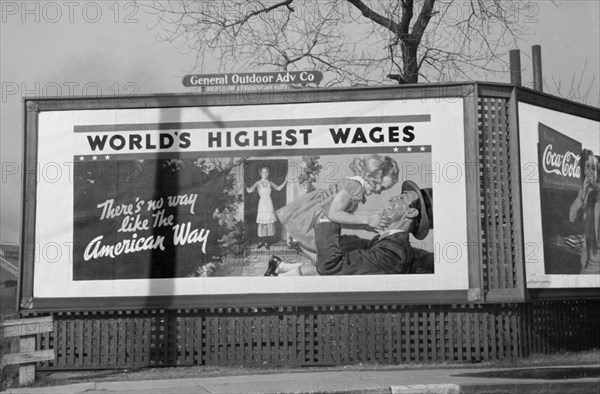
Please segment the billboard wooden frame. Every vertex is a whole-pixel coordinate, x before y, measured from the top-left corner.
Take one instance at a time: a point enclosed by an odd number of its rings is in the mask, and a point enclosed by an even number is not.
[[[594,107],[583,105],[525,88],[505,84],[475,83],[435,84],[361,88],[282,90],[245,91],[240,92],[155,95],[128,97],[107,97],[63,99],[28,98],[24,100],[24,114],[25,134],[23,142],[24,160],[21,259],[21,278],[18,297],[21,311],[129,310],[160,309],[294,306],[424,304],[444,304],[518,302],[541,300],[600,298],[600,292],[595,288],[528,289],[525,280],[524,250],[519,133],[518,104],[523,102],[600,122],[600,111]],[[388,99],[422,99],[463,98],[465,163],[474,163],[479,172],[491,171],[499,164],[489,163],[495,157],[485,157],[484,137],[488,132],[506,139],[506,146],[513,154],[504,158],[515,172],[510,174],[515,181],[503,186],[511,192],[510,207],[503,201],[505,212],[510,211],[514,230],[506,247],[512,250],[510,267],[501,262],[499,267],[491,267],[486,242],[492,237],[483,225],[482,214],[490,196],[485,195],[488,186],[485,176],[476,176],[466,183],[468,259],[468,290],[338,293],[317,292],[319,293],[265,294],[126,297],[107,297],[97,300],[64,298],[33,298],[34,242],[37,143],[38,115],[43,111],[102,109],[131,109],[165,107],[211,106],[262,104],[381,100]],[[490,283],[489,271],[493,269],[513,271],[512,283]],[[486,115],[501,118],[504,124],[483,121]],[[497,189],[492,194],[500,201],[502,189]]]
[[[121,297],[108,297],[83,299],[63,298],[33,298],[33,281],[35,241],[34,226],[35,222],[36,170],[38,120],[39,112],[52,111],[98,109],[130,109],[168,107],[211,106],[262,104],[381,100],[392,99],[401,100],[463,98],[464,136],[476,135],[475,125],[472,119],[476,105],[474,84],[438,84],[432,85],[416,85],[408,88],[386,87],[330,89],[304,89],[297,91],[278,91],[270,89],[260,92],[151,95],[130,97],[111,97],[60,99],[28,98],[24,100],[25,128],[24,148],[25,160],[23,204],[22,251],[22,276],[19,298],[20,310],[81,310],[126,309],[253,306],[292,306],[337,305],[362,305],[388,303],[461,303],[480,300],[478,265],[479,248],[475,246],[468,249],[469,290],[413,291],[391,292],[330,293],[329,292],[280,294],[273,298],[273,293],[258,294],[228,295]],[[469,245],[478,245],[477,240],[469,238],[477,236],[478,230],[470,231],[468,235]],[[477,162],[470,149],[466,149],[466,162]],[[478,186],[467,183],[467,193],[476,194]],[[474,138],[465,138],[465,144],[474,144]],[[468,215],[474,220],[477,213],[469,211]]]
[[[518,104],[520,103],[529,104],[538,107],[555,111],[593,121],[600,122],[600,108],[578,103],[562,98],[528,88],[522,87],[514,87],[512,93],[515,97],[514,103],[516,104],[514,111],[517,119],[519,111]],[[529,288],[526,286],[526,300],[536,301],[553,300],[600,299],[600,289],[596,288]],[[516,129],[518,134],[520,131],[519,124],[517,120]],[[517,141],[520,140],[517,133]],[[522,214],[522,206],[520,210]]]
[[[505,84],[497,84],[477,83],[477,89],[475,118],[478,129],[478,161],[480,172],[478,188],[472,198],[478,203],[477,217],[473,217],[470,223],[479,222],[482,235],[480,239],[482,254],[478,269],[481,276],[481,299],[485,302],[521,302],[526,299],[524,255],[522,228],[522,203],[520,191],[521,173],[519,158],[517,101],[514,86]],[[509,223],[514,223],[512,233],[506,231],[504,236],[500,236],[500,230]],[[496,218],[493,220],[486,220],[486,216]],[[513,256],[506,256],[504,252],[510,252]],[[505,200],[510,195],[510,201]]]

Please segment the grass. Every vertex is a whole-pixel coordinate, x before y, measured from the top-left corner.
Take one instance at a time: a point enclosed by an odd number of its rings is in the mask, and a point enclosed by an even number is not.
[[[51,386],[90,382],[133,381],[194,378],[265,374],[310,372],[319,371],[333,371],[390,370],[430,369],[443,368],[467,368],[472,369],[495,368],[519,368],[566,365],[587,365],[600,363],[600,350],[595,349],[590,351],[557,353],[552,355],[535,354],[528,357],[516,359],[507,359],[475,363],[456,363],[446,362],[391,364],[383,364],[371,363],[340,366],[298,367],[274,367],[270,366],[258,367],[228,366],[189,366],[134,369],[73,371],[39,372],[34,387]]]

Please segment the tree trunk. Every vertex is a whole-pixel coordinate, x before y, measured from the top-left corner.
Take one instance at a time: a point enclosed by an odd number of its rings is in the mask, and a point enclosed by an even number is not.
[[[409,44],[405,44],[402,51],[403,55],[403,69],[404,83],[418,83],[419,70],[417,58],[418,49],[418,45]]]

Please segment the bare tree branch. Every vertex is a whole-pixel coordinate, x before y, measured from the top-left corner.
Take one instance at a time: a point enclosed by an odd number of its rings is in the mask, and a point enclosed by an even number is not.
[[[437,81],[496,78],[496,74],[506,75],[507,52],[517,46],[517,39],[527,33],[527,26],[520,23],[518,15],[525,5],[519,0],[234,0],[223,1],[178,0],[140,2],[140,7],[156,16],[158,22],[154,27],[160,38],[196,55],[196,61],[189,70],[205,72],[264,70],[288,70],[315,69],[324,72],[326,79],[324,85],[357,85],[390,83],[386,76],[392,74],[402,83],[415,83],[420,80]]]
[[[594,89],[598,89],[597,84],[597,76],[592,74],[591,77],[587,71],[587,59],[586,59],[580,73],[573,73],[571,80],[567,88],[564,87],[561,79],[556,79],[553,75],[552,79],[553,86],[549,87],[544,80],[544,84],[551,94],[557,95],[568,99],[586,104],[597,106],[600,106],[600,100],[596,103],[591,103],[590,98],[591,94]]]
[[[381,26],[385,28],[394,32],[400,32],[400,26],[390,19],[384,17],[376,12],[371,8],[367,6],[360,0],[346,0],[351,4],[357,8],[361,12],[363,16],[371,20]],[[411,4],[412,4],[412,0],[408,0]]]

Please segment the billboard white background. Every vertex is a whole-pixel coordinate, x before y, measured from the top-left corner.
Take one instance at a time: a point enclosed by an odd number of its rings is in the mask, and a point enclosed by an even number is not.
[[[600,275],[549,275],[545,273],[543,240],[542,235],[542,216],[540,200],[540,188],[538,172],[538,145],[539,140],[538,125],[541,123],[563,134],[580,142],[583,148],[592,149],[597,156],[600,152],[600,124],[595,121],[524,103],[519,103],[519,126],[522,181],[525,254],[527,286],[531,288],[557,288],[600,287]]]
[[[36,197],[34,287],[34,298],[233,294],[266,293],[297,293],[456,290],[468,288],[468,273],[467,254],[463,100],[452,99],[366,101],[210,107],[58,111],[40,113],[38,133],[38,168],[41,173],[57,166],[62,169],[62,176],[38,182]],[[147,123],[251,120],[327,118],[335,117],[419,115],[430,114],[431,122],[417,124],[414,141],[408,144],[386,143],[375,144],[385,152],[395,146],[432,145],[432,168],[427,170],[430,174],[411,174],[411,179],[422,185],[421,177],[429,177],[434,191],[434,247],[436,255],[435,274],[429,274],[323,277],[247,277],[80,281],[73,281],[72,256],[69,252],[73,237],[73,183],[72,164],[75,156],[93,154],[85,140],[85,133],[73,133],[74,126]],[[313,132],[310,143],[319,148],[334,146],[328,133]],[[386,193],[389,197],[400,193],[401,178],[396,186]],[[337,148],[357,148],[356,144],[348,144]],[[198,141],[195,135],[192,129],[192,141]],[[231,148],[246,152],[249,148]]]

